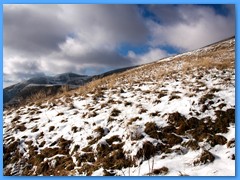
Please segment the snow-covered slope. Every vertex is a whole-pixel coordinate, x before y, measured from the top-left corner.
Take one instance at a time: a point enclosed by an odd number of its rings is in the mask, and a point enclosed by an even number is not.
[[[194,51],[160,60],[156,62],[131,69],[122,73],[93,81],[73,92],[45,101],[34,102],[16,109],[8,109],[4,111],[4,175],[109,175],[132,176],[153,175],[182,176],[186,175],[195,176],[235,176],[235,72],[234,68],[235,54],[235,38]]]

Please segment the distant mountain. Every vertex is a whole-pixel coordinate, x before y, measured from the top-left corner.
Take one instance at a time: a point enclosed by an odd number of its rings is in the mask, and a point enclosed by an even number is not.
[[[16,104],[21,101],[23,101],[29,96],[38,92],[42,91],[46,91],[50,95],[55,93],[63,86],[67,85],[71,88],[75,88],[86,83],[91,77],[92,76],[80,75],[73,73],[65,73],[54,76],[47,76],[35,77],[25,81],[13,85],[3,89],[3,103],[8,105],[12,105]]]
[[[113,70],[97,75],[91,76],[75,74],[76,73],[65,73],[59,74],[55,76],[45,76],[35,77],[30,79],[13,85],[5,88],[3,90],[3,100],[4,106],[14,106],[19,104],[26,100],[29,97],[37,93],[41,92],[45,92],[46,95],[53,95],[57,93],[63,86],[67,86],[71,90],[83,85],[93,80],[105,77],[109,75],[122,72],[137,67],[135,66],[133,67],[129,67]]]

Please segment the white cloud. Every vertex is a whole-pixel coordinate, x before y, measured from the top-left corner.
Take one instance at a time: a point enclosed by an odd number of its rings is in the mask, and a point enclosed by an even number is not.
[[[8,86],[20,81],[29,79],[30,77],[34,77],[40,75],[44,75],[44,74],[41,70],[41,65],[39,61],[37,60],[29,61],[28,58],[22,57],[24,56],[18,56],[14,55],[10,57],[8,57],[7,61],[8,62],[4,61],[3,71],[4,77],[3,75],[4,81],[4,87]],[[23,70],[24,68],[24,72]]]
[[[234,18],[230,15],[228,16],[224,16],[216,14],[214,10],[208,7],[184,6],[178,6],[177,11],[178,9],[178,14],[182,20],[173,23],[167,24],[161,24],[154,22],[150,20],[147,23],[152,35],[152,39],[149,43],[153,46],[166,45],[175,47],[180,49],[184,51],[196,49],[209,44],[229,37],[235,34],[234,30],[235,26]]]
[[[76,38],[75,39],[70,37],[68,37],[64,43],[59,44],[59,47],[62,52],[66,55],[74,57],[78,57],[82,55],[83,54],[91,52],[92,49],[91,48],[88,43],[88,42],[81,41]]]
[[[159,59],[169,56],[169,54],[165,51],[158,48],[150,48],[149,51],[144,54],[137,54],[132,51],[130,51],[128,52],[128,56],[132,61],[135,64],[143,64],[148,63],[159,60]]]

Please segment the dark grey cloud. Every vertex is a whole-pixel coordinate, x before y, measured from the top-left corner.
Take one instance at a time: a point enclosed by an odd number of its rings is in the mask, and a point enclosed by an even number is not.
[[[130,60],[125,57],[121,56],[115,52],[111,51],[97,51],[99,52],[92,53],[88,53],[79,57],[77,57],[65,56],[64,59],[71,59],[73,63],[78,63],[80,62],[84,64],[89,64],[103,66],[109,66],[122,67],[132,65],[132,63]],[[80,58],[82,59],[79,59]]]
[[[114,69],[119,68],[135,65],[130,58],[122,56],[117,53],[113,51],[103,51],[95,50],[94,52],[92,51],[81,54],[72,55],[70,52],[70,54],[66,54],[63,52],[55,54],[52,54],[41,61],[41,67],[47,72],[72,72],[85,74],[86,72],[90,72],[92,73],[87,73],[89,75],[93,75],[103,73],[105,69],[106,70]],[[91,71],[87,70],[91,68]],[[50,59],[50,61],[47,60]]]
[[[178,23],[184,21],[183,17],[181,16],[179,11],[178,10],[177,5],[170,5],[164,4],[160,6],[155,4],[151,4],[153,5],[147,5],[146,7],[148,10],[150,12],[156,16],[158,18],[156,18],[160,23],[164,23],[169,24]]]
[[[56,6],[51,5],[47,5],[49,9],[44,6],[40,6],[39,9],[30,8],[34,6],[18,5],[10,6],[6,5],[8,6],[4,6],[4,47],[13,49],[19,53],[26,55],[41,55],[44,53],[48,53],[54,50],[58,50],[58,44],[64,41],[66,36],[68,32],[68,29],[65,24],[62,23],[58,16],[61,9]],[[49,13],[50,9],[51,10],[56,13]]]

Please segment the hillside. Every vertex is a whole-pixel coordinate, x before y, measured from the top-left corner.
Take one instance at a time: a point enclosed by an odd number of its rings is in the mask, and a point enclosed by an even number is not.
[[[231,38],[194,51],[167,58],[131,69],[118,74],[114,74],[92,81],[76,90],[70,92],[66,92],[61,95],[38,101],[16,108],[5,109],[3,113],[4,125],[3,129],[4,149],[4,175],[91,175],[142,176],[146,175],[187,176],[235,176],[235,170],[235,39]]]

